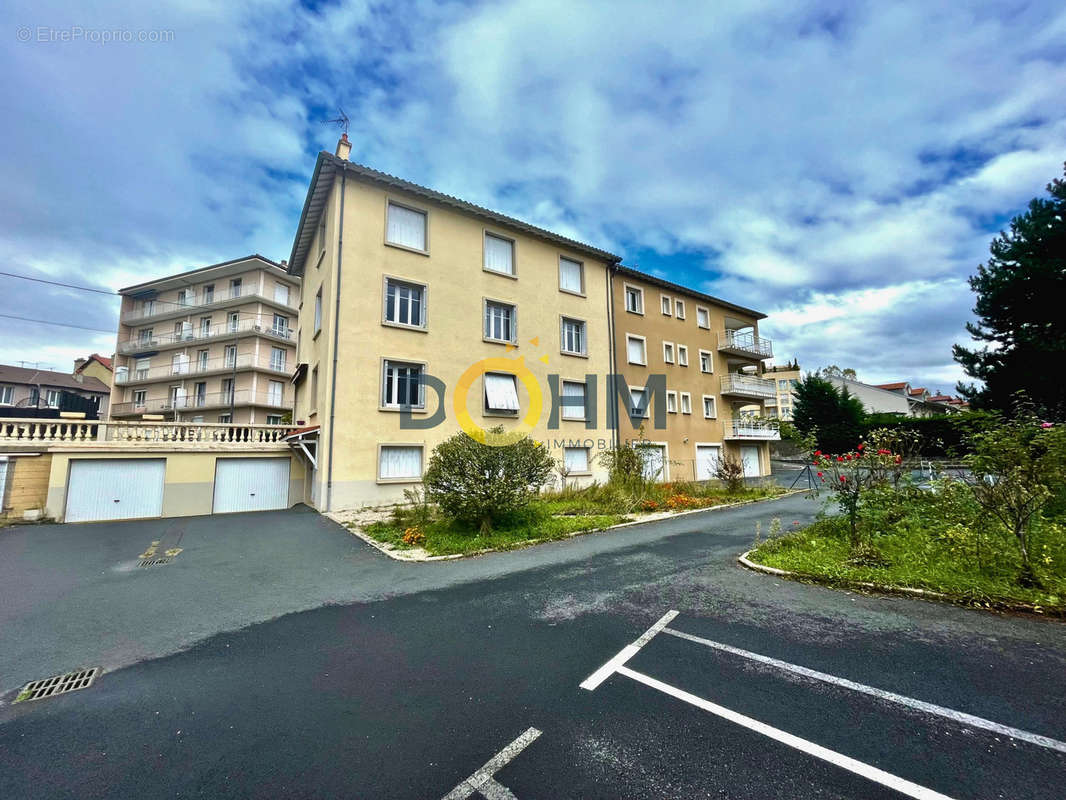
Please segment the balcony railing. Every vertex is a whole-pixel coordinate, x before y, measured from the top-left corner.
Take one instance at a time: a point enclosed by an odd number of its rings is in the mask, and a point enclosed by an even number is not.
[[[112,416],[122,416],[146,414],[164,414],[176,412],[194,412],[199,409],[241,407],[253,405],[285,410],[292,410],[293,400],[267,392],[254,393],[249,389],[239,389],[232,392],[218,392],[201,394],[191,393],[184,396],[146,399],[142,402],[125,402],[113,404],[110,412]]]
[[[776,389],[774,381],[757,377],[733,373],[721,376],[721,395],[734,395],[756,399],[776,398]]]
[[[730,429],[726,432],[726,438],[731,439],[765,440],[780,440],[779,424],[776,420],[754,419],[741,418],[732,420]]]
[[[54,445],[94,445],[111,446],[115,443],[121,443],[216,448],[221,445],[242,448],[288,449],[283,440],[289,429],[288,425],[152,422],[132,422],[41,419],[25,418],[0,418],[0,443],[39,448]]]
[[[718,334],[718,347],[719,351],[755,358],[759,360],[773,357],[772,341],[756,335],[750,331],[727,330]]]
[[[194,359],[181,364],[171,364],[139,370],[129,370],[125,367],[118,367],[115,372],[114,383],[119,385],[199,375],[215,372],[223,372],[234,370],[256,369],[288,375],[287,362],[261,357],[257,359],[253,354],[239,354],[236,359],[220,357],[203,361]]]
[[[158,348],[189,343],[206,341],[249,334],[263,335],[289,341],[295,340],[296,330],[286,327],[276,327],[265,320],[261,322],[254,319],[247,319],[204,327],[191,326],[181,332],[155,333],[151,336],[141,335],[119,343],[119,352],[124,354],[151,351]]]
[[[211,309],[234,301],[249,302],[264,301],[290,309],[297,310],[293,304],[295,291],[290,290],[287,302],[279,300],[271,292],[261,292],[257,289],[249,288],[243,291],[215,291],[208,300],[202,293],[193,295],[186,303],[179,299],[171,300],[156,300],[153,305],[144,305],[143,301],[138,301],[138,307],[125,312],[121,316],[122,323],[131,324],[150,319],[196,312],[200,310]]]

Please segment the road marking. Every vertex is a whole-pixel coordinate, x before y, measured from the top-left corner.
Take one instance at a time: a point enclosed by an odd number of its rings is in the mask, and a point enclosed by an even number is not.
[[[865,694],[890,702],[949,719],[959,723],[1061,752],[1066,753],[1066,742],[997,723],[993,721],[963,712],[940,706],[797,665],[669,628],[664,628],[663,632],[676,637],[764,664],[775,668]]]
[[[581,688],[592,691],[615,672],[631,658],[657,634],[679,614],[676,610],[670,610],[635,641],[625,647],[611,659],[593,673],[580,684]]]
[[[511,791],[497,782],[493,776],[542,734],[540,730],[530,727],[494,756],[472,775],[463,781],[441,800],[465,800],[475,793],[480,793],[488,800],[517,800]]]
[[[618,666],[616,672],[678,699],[807,754],[820,759],[917,800],[952,800],[952,798],[889,773],[877,768],[781,730],[701,698],[624,666]]]

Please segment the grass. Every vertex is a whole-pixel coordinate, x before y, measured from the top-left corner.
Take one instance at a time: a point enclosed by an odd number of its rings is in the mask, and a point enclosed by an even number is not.
[[[1027,604],[1058,613],[1066,611],[1066,530],[1055,520],[1040,518],[1034,524],[1032,552],[1042,587],[1020,585],[1021,560],[1013,541],[987,521],[968,515],[963,503],[945,511],[935,494],[897,499],[898,508],[874,508],[868,536],[877,558],[857,559],[849,541],[846,521],[839,516],[823,519],[806,528],[757,545],[748,558],[763,565],[796,572],[824,583],[843,585],[865,582],[887,587],[912,587],[948,595],[957,601],[980,606]]]

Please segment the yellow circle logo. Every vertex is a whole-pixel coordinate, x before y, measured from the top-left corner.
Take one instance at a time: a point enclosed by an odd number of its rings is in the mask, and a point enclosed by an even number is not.
[[[538,422],[541,414],[543,401],[541,389],[536,378],[525,364],[524,359],[488,358],[472,364],[462,375],[457,382],[453,398],[453,409],[461,429],[477,441],[492,446],[508,446],[526,437]],[[496,371],[513,374],[523,383],[530,397],[530,407],[519,427],[514,430],[499,434],[487,431],[474,421],[467,407],[467,399],[474,381],[487,373]]]

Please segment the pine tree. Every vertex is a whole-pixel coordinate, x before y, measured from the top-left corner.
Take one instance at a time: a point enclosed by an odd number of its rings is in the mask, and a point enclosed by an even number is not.
[[[844,388],[839,390],[830,380],[809,373],[794,389],[795,399],[793,414],[793,425],[803,433],[813,433],[821,450],[826,453],[844,453],[852,450],[859,444],[865,412],[861,402]]]
[[[985,383],[983,387],[959,383],[956,389],[977,408],[1010,412],[1013,407],[1012,395],[1023,389],[1036,408],[1045,416],[1059,420],[1066,419],[1066,180],[1055,179],[1046,187],[1051,199],[1033,198],[1027,212],[1011,219],[1009,232],[1003,232],[990,243],[991,256],[968,281],[977,298],[974,310],[979,322],[965,326],[974,339],[987,345],[973,350],[955,345],[954,356],[969,376]]]

